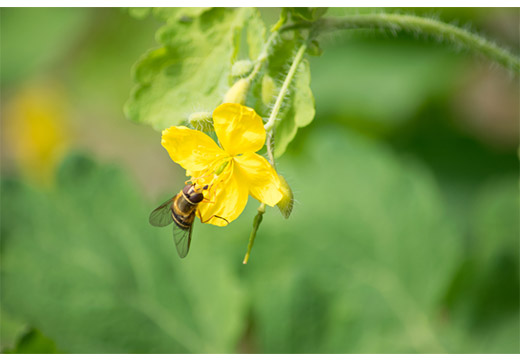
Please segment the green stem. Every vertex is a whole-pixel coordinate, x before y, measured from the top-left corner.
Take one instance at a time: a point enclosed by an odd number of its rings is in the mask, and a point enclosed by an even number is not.
[[[267,152],[270,164],[276,169],[275,164],[273,150],[273,135],[274,129],[267,133],[266,140],[266,144]]]
[[[267,150],[270,162],[273,167],[275,166],[272,142],[273,130],[277,116],[281,108],[284,98],[287,94],[289,87],[299,65],[303,58],[305,52],[307,48],[307,43],[301,45],[293,60],[291,66],[278,95],[268,121],[264,126],[266,130],[267,134],[266,140],[267,144]],[[262,221],[265,210],[265,204],[261,203],[258,209],[258,212],[253,221],[253,228],[250,235],[247,251],[242,264],[247,264],[256,236],[257,231]],[[268,54],[267,52],[271,43],[278,34],[277,30],[270,37],[257,61],[257,63],[251,74],[249,75],[248,80],[252,80],[259,71]]]
[[[393,31],[403,31],[421,33],[435,37],[478,52],[508,69],[520,73],[520,59],[507,50],[500,47],[494,43],[478,35],[450,24],[445,23],[438,20],[411,15],[397,14],[380,13],[374,14],[347,15],[340,18],[322,18],[314,24],[309,23],[299,24],[283,27],[280,31],[286,31],[304,27],[313,27],[319,33],[323,31],[363,28],[370,28],[387,29]]]
[[[273,127],[274,127],[276,119],[281,108],[284,99],[289,89],[290,84],[293,78],[307,48],[307,44],[305,43],[301,45],[295,57],[278,95],[270,115],[268,122],[264,126],[267,132],[270,132]]]
[[[265,213],[265,204],[261,203],[258,209],[258,212],[254,219],[253,226],[250,236],[247,251],[243,261],[243,264],[247,264],[248,261],[250,256],[250,253],[254,244],[254,239],[255,241],[257,231],[261,222],[263,218],[263,214]]]
[[[279,32],[275,30],[270,36],[264,46],[261,52],[255,62],[255,65],[252,71],[247,78],[248,81],[252,82],[259,72],[261,68],[265,62],[268,58],[270,48],[272,45],[274,41],[279,34]]]

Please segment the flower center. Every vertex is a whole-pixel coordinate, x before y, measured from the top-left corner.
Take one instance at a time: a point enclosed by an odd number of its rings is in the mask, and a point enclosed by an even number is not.
[[[209,165],[204,173],[193,176],[190,180],[193,184],[197,184],[198,187],[202,187],[209,194],[212,190],[212,188],[218,188],[219,183],[221,183],[227,176],[225,172],[232,162],[233,158],[229,156],[222,159],[216,161]],[[205,198],[209,198],[208,197],[205,193]]]
[[[214,173],[217,176],[221,174],[229,163],[229,160],[225,160],[227,161],[222,162],[216,169]]]

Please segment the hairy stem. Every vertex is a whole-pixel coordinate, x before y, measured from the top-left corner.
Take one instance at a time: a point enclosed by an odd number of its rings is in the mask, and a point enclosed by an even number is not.
[[[267,153],[269,160],[270,164],[276,169],[275,165],[274,156],[273,144],[274,140],[273,139],[274,134],[274,129],[267,133],[266,142]]]
[[[478,52],[490,59],[515,72],[520,74],[520,59],[507,50],[484,38],[467,30],[458,27],[438,20],[411,15],[382,13],[372,14],[348,15],[336,18],[323,18],[313,24],[309,23],[295,25],[283,27],[280,31],[285,31],[305,27],[312,27],[318,33],[329,31],[346,29],[369,28],[387,29],[393,31],[405,31],[426,34]]]
[[[299,49],[294,59],[290,69],[285,79],[281,89],[278,95],[274,106],[272,110],[268,121],[264,126],[267,133],[266,142],[268,155],[270,164],[275,167],[273,152],[273,143],[272,141],[274,124],[282,105],[283,100],[287,93],[289,86],[304,55],[307,45],[303,44]],[[253,227],[249,239],[247,251],[242,264],[247,264],[256,236],[257,231],[262,221],[265,210],[265,204],[261,203],[258,209],[258,212],[253,221]],[[247,79],[250,81],[254,78],[267,58],[270,45],[279,34],[278,31],[274,31],[270,36],[262,52],[258,58],[254,69]]]
[[[275,167],[273,152],[273,144],[272,139],[275,122],[281,108],[284,98],[288,91],[297,69],[303,58],[305,52],[307,48],[307,44],[300,45],[300,47],[294,58],[288,73],[277,97],[268,121],[264,126],[267,133],[266,142],[268,155],[270,164]],[[247,251],[242,264],[247,264],[256,236],[257,231],[263,218],[263,214],[265,213],[265,204],[261,203],[258,209],[258,212],[253,221],[253,228],[250,235]],[[252,72],[248,78],[250,81],[256,75],[267,57],[267,52],[271,43],[276,36],[278,36],[278,32],[274,32],[270,37]],[[265,58],[261,57],[265,52]]]
[[[254,239],[255,241],[257,231],[261,222],[263,218],[263,214],[265,213],[265,204],[261,203],[258,209],[258,212],[254,219],[253,224],[253,228],[250,235],[247,251],[243,261],[243,264],[247,264],[248,261],[250,256],[250,253],[254,244]]]
[[[250,74],[247,78],[248,81],[252,82],[257,75],[268,57],[270,48],[274,42],[277,36],[279,36],[279,32],[275,30],[270,36],[264,46],[261,52],[255,62],[255,66]]]
[[[267,132],[271,131],[275,124],[276,119],[280,110],[284,99],[289,89],[289,87],[299,65],[307,48],[307,43],[301,45],[297,53],[294,58],[288,73],[277,97],[269,118],[268,122],[264,126]]]

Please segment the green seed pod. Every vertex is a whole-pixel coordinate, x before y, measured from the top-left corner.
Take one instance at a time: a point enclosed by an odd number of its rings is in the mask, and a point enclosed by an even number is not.
[[[279,203],[277,205],[281,213],[286,219],[289,218],[293,208],[294,202],[293,192],[283,176],[279,175],[279,179],[280,179],[283,196]]]
[[[195,129],[205,132],[208,132],[213,130],[213,128],[212,113],[208,112],[196,112],[191,114],[190,115],[188,121],[191,126]]]
[[[239,60],[233,64],[231,71],[231,76],[236,77],[242,77],[246,76],[250,73],[253,68],[253,63],[249,60]]]
[[[275,98],[276,96],[276,86],[274,81],[270,76],[266,74],[263,78],[262,81],[262,90],[261,94],[263,103],[267,106],[269,106]]]
[[[246,99],[250,84],[250,80],[243,78],[245,79],[240,79],[229,89],[224,98],[223,103],[230,103],[245,104]]]

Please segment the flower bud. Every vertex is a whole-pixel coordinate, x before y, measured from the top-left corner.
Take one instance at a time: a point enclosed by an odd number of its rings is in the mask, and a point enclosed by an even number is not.
[[[293,208],[294,200],[293,193],[290,187],[283,176],[279,175],[281,185],[281,189],[283,196],[277,205],[284,218],[289,218]]]
[[[245,103],[250,84],[250,81],[246,79],[240,79],[229,89],[224,98],[223,103],[235,103],[244,105]]]
[[[318,42],[319,41],[314,40],[309,44],[307,53],[313,56],[318,56],[322,55],[323,51]]]
[[[231,76],[236,77],[243,77],[248,75],[251,71],[253,67],[253,63],[249,60],[239,60],[233,64],[231,71]]]
[[[213,130],[213,128],[212,113],[208,112],[196,112],[191,114],[190,115],[188,121],[191,126],[195,129],[205,132],[208,132]]]
[[[264,75],[263,79],[262,80],[262,90],[261,94],[263,103],[268,107],[276,96],[276,86],[273,79],[268,75]]]

